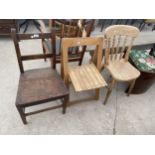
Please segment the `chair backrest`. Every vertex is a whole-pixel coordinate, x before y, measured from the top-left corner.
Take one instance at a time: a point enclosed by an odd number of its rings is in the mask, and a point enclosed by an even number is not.
[[[126,25],[112,25],[114,26],[109,26],[105,31],[106,44],[105,57],[105,61],[107,65],[109,62],[109,60],[118,60],[123,58],[124,57],[125,61],[128,61],[129,55],[129,53],[132,47],[133,43],[135,39],[138,35],[139,33],[139,29],[135,27]],[[125,58],[124,55],[124,53],[125,54]]]
[[[94,24],[94,20],[88,20],[88,21],[84,19],[72,19],[68,20],[58,19],[52,19],[54,20],[49,20],[49,26],[50,28],[54,27],[58,27],[59,29],[59,33],[56,34],[61,38],[68,37],[66,38],[78,37],[82,37],[83,33],[84,29],[85,30],[87,34],[86,33],[86,37],[90,36],[90,34],[92,30]]]
[[[55,28],[57,28],[56,35],[57,36],[61,38],[68,37],[66,38],[70,37],[74,37],[77,36],[80,31],[80,30],[77,24],[78,22],[78,20],[69,20],[67,21],[63,19],[50,19],[49,22],[49,27],[50,29]]]
[[[11,29],[11,34],[14,44],[17,56],[19,66],[21,74],[22,73],[24,73],[23,61],[39,59],[49,58],[52,59],[52,62],[56,60],[55,41],[55,32],[53,31],[50,33],[43,33],[27,34],[17,34],[15,29]],[[22,40],[26,40],[43,39],[48,39],[50,38],[51,40],[51,53],[45,54],[36,54],[26,55],[22,55],[21,52],[19,42]]]
[[[101,37],[87,37],[83,38],[64,38],[62,39],[61,50],[62,54],[61,52],[61,72],[62,78],[66,81],[68,77],[69,68],[68,63],[68,48],[80,46],[96,46],[95,52],[96,58],[97,59],[92,62],[93,64],[94,62],[96,66],[100,71],[101,65],[102,56],[103,42],[103,38]]]
[[[85,37],[89,37],[93,29],[94,23],[95,20],[93,19],[88,20],[84,19],[70,19],[66,20],[60,19],[54,19],[49,21],[52,22],[48,25],[51,25],[51,29],[54,28],[58,27],[59,31],[60,30],[58,34],[56,30],[56,35],[58,35],[61,39],[64,38],[68,38]],[[83,47],[76,48],[78,47],[69,48],[68,53],[69,51],[70,60],[77,61],[79,61],[79,65],[81,65],[85,51],[86,51],[86,46],[83,46]],[[60,48],[61,46],[61,40],[60,42]],[[60,50],[60,53],[58,53],[59,56],[61,52]]]

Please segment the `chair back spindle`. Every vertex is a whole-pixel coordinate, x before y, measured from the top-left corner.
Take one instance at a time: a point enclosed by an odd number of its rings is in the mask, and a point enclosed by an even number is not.
[[[124,25],[115,25],[108,27],[105,31],[105,38],[107,39],[106,44],[106,57],[104,58],[107,58],[106,63],[108,64],[109,60],[110,61],[118,60],[124,58],[126,62],[127,60],[128,62],[129,54],[129,53],[132,47],[133,43],[133,42],[138,35],[139,34],[139,30],[136,27]]]

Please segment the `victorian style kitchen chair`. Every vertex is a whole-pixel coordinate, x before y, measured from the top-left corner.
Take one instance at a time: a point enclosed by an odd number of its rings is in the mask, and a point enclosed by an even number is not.
[[[64,82],[61,77],[57,72],[57,71],[51,68],[52,67],[46,68],[34,69],[32,70],[24,71],[23,62],[24,61],[28,60],[41,59],[46,57],[52,59],[52,54],[44,54],[22,55],[21,54],[19,42],[22,40],[39,39],[43,39],[47,38],[47,39],[51,38],[52,52],[50,53],[54,53],[55,47],[55,35],[53,30],[51,33],[37,34],[16,34],[16,32],[13,28],[11,34],[13,39],[16,52],[19,66],[21,72],[20,77],[17,95],[16,102],[16,106],[19,113],[24,124],[27,124],[26,116],[27,116],[41,112],[52,109],[63,107],[63,113],[65,113],[66,109],[66,105],[68,101],[69,92]],[[36,105],[45,103],[45,102],[57,100],[58,99],[62,100],[62,104],[60,105],[55,106],[35,111],[25,113],[25,108]]]
[[[129,54],[130,50],[131,50],[134,39],[138,36],[139,32],[139,28],[138,30],[136,27],[124,25],[115,25],[108,27],[105,31],[106,44],[105,57],[105,66],[108,70],[110,73],[112,77],[112,79],[108,89],[104,103],[105,105],[111,93],[113,85],[117,82],[120,81],[126,81],[131,82],[131,84],[128,91],[128,95],[129,95],[133,88],[136,80],[140,75],[140,72],[128,62]]]
[[[44,21],[40,21],[41,28],[40,28],[42,33],[48,32],[52,29],[55,29],[56,31],[56,60],[53,66],[56,67],[56,63],[60,63],[61,61],[61,55],[60,57],[61,51],[61,39],[65,37],[65,38],[82,37],[89,37],[94,25],[94,20],[77,20],[70,19],[72,20],[49,20],[50,22],[48,29],[43,22]],[[86,46],[85,46],[82,48],[73,47],[75,48],[69,48],[68,52],[69,54],[69,58],[68,60],[72,62],[78,62],[80,66],[82,63],[83,57],[86,50]],[[46,39],[42,39],[42,45],[44,53],[49,53],[51,50],[50,40]]]
[[[142,31],[146,24],[149,25],[153,25],[152,30],[152,31],[155,30],[155,19],[142,19],[139,26],[140,31]]]
[[[67,85],[69,86],[70,81],[73,84],[75,91],[80,92],[87,90],[96,90],[96,96],[90,99],[98,99],[99,97],[99,92],[100,88],[104,87],[107,85],[104,79],[100,73],[101,65],[102,54],[103,38],[99,37],[88,37],[90,38],[84,37],[86,38],[63,38],[62,41],[61,52],[62,50],[61,59],[61,71],[62,77]],[[90,45],[94,45],[96,48],[95,53],[96,51],[96,60],[93,61],[88,64],[84,64],[80,66],[75,66],[73,67],[69,66],[68,61],[68,48],[79,46],[87,46]]]

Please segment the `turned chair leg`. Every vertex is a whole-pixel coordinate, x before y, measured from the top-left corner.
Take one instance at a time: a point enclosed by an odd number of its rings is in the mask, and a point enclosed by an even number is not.
[[[69,100],[69,95],[65,97],[64,96],[63,104],[63,108],[62,113],[65,114],[66,113],[67,105],[67,104]]]
[[[16,107],[19,113],[23,123],[26,124],[27,124],[26,116],[25,116],[23,108],[18,106],[17,104]]]
[[[109,85],[109,87],[104,101],[104,106],[106,104],[109,97],[112,91],[112,88],[116,82],[113,78],[111,82]]]
[[[137,80],[133,80],[130,85],[127,95],[128,97],[132,91],[133,87],[134,89],[135,81]]]

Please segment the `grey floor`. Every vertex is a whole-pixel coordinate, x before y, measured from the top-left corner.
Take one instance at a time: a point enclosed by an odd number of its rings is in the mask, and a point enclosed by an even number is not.
[[[12,40],[8,38],[0,38],[0,134],[87,134],[85,135],[93,134],[155,134],[155,83],[146,93],[138,95],[132,95],[128,98],[124,92],[124,91],[128,85],[127,83],[120,83],[115,86],[109,100],[107,105],[105,106],[102,104],[105,96],[106,90],[105,88],[101,90],[100,100],[96,101],[85,102],[68,107],[66,115],[62,115],[61,110],[62,109],[58,109],[30,116],[27,118],[28,122],[28,125],[23,125],[20,118],[15,106],[15,102],[18,84],[19,76],[20,75],[15,52],[14,46]],[[39,41],[25,41],[21,43],[21,47],[24,53],[32,52],[41,53],[42,49]],[[51,62],[45,62],[42,60],[37,60],[24,63],[25,69],[45,67],[49,66]],[[73,88],[71,86],[70,94],[71,92],[71,99],[77,99],[82,98],[93,95],[94,92],[90,91],[82,93],[75,93]],[[109,76],[107,71],[103,71],[102,73],[106,80],[109,81]],[[59,101],[55,102],[50,102],[45,105],[41,105],[39,108],[53,104],[59,104]],[[84,58],[84,63],[89,60],[89,56],[87,53]],[[31,26],[28,31],[29,33],[35,29]],[[34,107],[27,110],[30,111],[39,107]],[[99,35],[99,31],[100,30],[96,29],[95,33]],[[56,70],[60,70],[60,65],[58,65]]]

